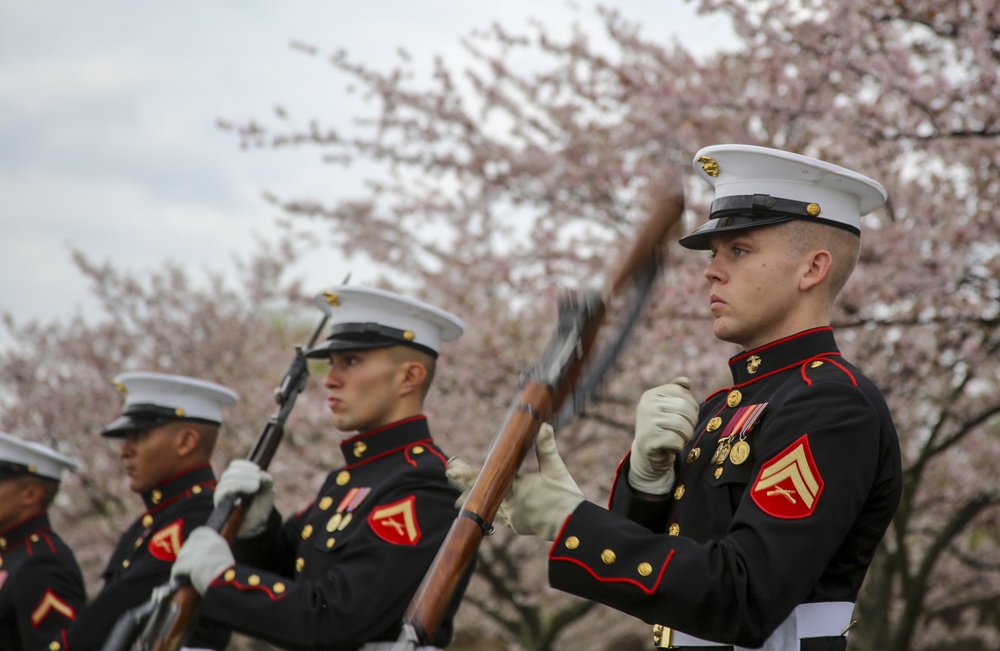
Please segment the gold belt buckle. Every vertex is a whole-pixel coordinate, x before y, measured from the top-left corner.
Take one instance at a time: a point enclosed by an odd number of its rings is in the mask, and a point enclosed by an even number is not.
[[[672,648],[672,644],[673,632],[671,628],[658,624],[653,625],[653,637],[654,645],[659,648]]]

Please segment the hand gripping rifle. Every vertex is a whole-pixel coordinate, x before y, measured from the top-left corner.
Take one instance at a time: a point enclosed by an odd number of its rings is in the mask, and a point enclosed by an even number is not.
[[[142,605],[121,615],[101,651],[178,651],[193,631],[196,611],[200,598],[189,582],[172,579],[154,589],[149,600]],[[267,469],[284,435],[284,427],[298,396],[305,388],[309,373],[304,351],[313,347],[329,318],[324,315],[304,348],[297,345],[294,358],[274,394],[278,407],[264,427],[247,458],[263,470]],[[215,507],[206,524],[232,543],[243,522],[253,495],[225,497]]]
[[[395,649],[411,649],[431,642],[471,560],[484,536],[492,533],[492,522],[526,455],[533,446],[541,423],[552,421],[556,429],[582,410],[588,397],[613,363],[638,315],[662,264],[666,234],[679,219],[683,209],[683,197],[677,180],[668,198],[658,203],[606,291],[566,297],[560,301],[557,328],[538,365],[523,373],[518,392],[490,446],[484,465],[461,512],[455,521],[404,616],[403,627]],[[596,340],[612,301],[627,303],[619,330],[611,336],[602,357],[591,359]]]

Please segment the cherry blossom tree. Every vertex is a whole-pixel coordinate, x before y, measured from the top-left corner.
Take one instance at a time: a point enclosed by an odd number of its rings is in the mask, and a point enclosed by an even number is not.
[[[464,317],[468,333],[446,349],[428,408],[432,426],[446,449],[479,462],[512,397],[520,370],[537,359],[552,329],[558,295],[599,285],[644,218],[653,188],[676,167],[686,171],[686,230],[705,219],[709,193],[688,171],[693,152],[710,143],[738,142],[778,147],[840,163],[879,179],[891,195],[886,207],[863,219],[863,259],[839,301],[835,322],[840,346],[882,387],[894,415],[904,454],[905,498],[862,589],[850,646],[859,650],[996,649],[1000,575],[999,482],[990,462],[1000,451],[1000,329],[1000,209],[1000,109],[997,105],[1000,8],[983,1],[865,3],[858,0],[700,0],[701,11],[729,16],[737,37],[723,52],[697,52],[650,35],[613,9],[598,9],[604,32],[555,37],[540,23],[517,32],[498,24],[464,40],[468,64],[435,60],[427,71],[404,54],[391,70],[375,70],[345,53],[299,42],[294,47],[331,65],[332,82],[362,94],[372,109],[346,129],[280,106],[270,118],[222,122],[247,149],[311,147],[332,172],[363,162],[373,172],[356,195],[335,200],[270,195],[303,231],[328,224],[329,247],[347,255],[364,255],[379,266],[378,284],[420,296]],[[63,490],[60,514],[75,536],[99,543],[82,561],[92,583],[130,508],[110,451],[89,443],[119,406],[108,381],[117,371],[143,367],[199,375],[233,386],[245,397],[230,419],[220,461],[242,453],[268,414],[268,394],[311,325],[307,293],[283,277],[299,243],[291,239],[248,262],[243,286],[233,289],[215,277],[198,286],[186,271],[171,266],[141,282],[78,254],[78,263],[104,302],[106,318],[97,323],[20,324],[6,318],[18,345],[0,354],[4,428],[44,440],[88,461],[80,490]],[[710,338],[701,255],[671,246],[667,267],[623,354],[584,416],[558,433],[560,449],[589,499],[605,502],[615,468],[630,444],[634,404],[643,389],[685,374],[702,395],[730,383],[724,360],[737,351]],[[552,591],[545,584],[546,544],[500,531],[481,547],[479,570],[460,613],[455,648],[588,649],[648,648],[650,627],[614,611]],[[280,507],[297,508],[337,459],[320,398],[306,394],[275,465]]]

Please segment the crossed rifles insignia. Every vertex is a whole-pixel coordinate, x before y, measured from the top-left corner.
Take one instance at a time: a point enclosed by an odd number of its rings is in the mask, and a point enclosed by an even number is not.
[[[752,500],[764,511],[773,516],[785,519],[795,519],[808,517],[813,513],[823,490],[824,484],[817,468],[812,454],[807,435],[803,435],[776,457],[762,467],[751,491]]]

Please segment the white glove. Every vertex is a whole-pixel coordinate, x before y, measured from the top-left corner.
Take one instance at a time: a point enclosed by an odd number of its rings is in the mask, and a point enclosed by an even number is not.
[[[236,538],[249,538],[261,533],[265,529],[274,503],[275,495],[272,476],[258,467],[254,462],[238,459],[231,462],[218,481],[214,496],[214,502],[217,506],[224,497],[249,496],[253,497]]]
[[[226,540],[217,532],[205,525],[195,529],[183,544],[171,571],[171,578],[188,577],[198,594],[203,596],[211,583],[224,572],[235,564],[234,557]]]
[[[636,409],[635,437],[632,443],[628,481],[633,488],[644,493],[661,495],[671,492],[675,479],[673,465],[676,455],[691,439],[698,417],[699,407],[690,390],[690,384],[688,378],[680,377],[669,383],[646,391],[641,397]]]
[[[535,472],[515,478],[497,513],[497,521],[509,525],[518,535],[532,535],[551,541],[555,539],[566,519],[585,498],[563,463],[556,447],[553,428],[548,424],[543,424],[539,430],[535,447],[539,470]],[[456,457],[448,461],[446,474],[453,485],[464,491],[456,503],[456,507],[462,508],[481,470]]]

